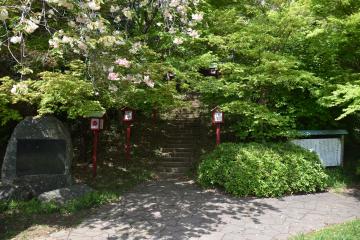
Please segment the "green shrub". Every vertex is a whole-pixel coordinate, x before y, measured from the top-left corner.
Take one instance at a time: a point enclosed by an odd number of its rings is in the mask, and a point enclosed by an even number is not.
[[[251,196],[266,197],[281,196],[285,194],[304,192],[314,192],[320,190],[324,190],[327,186],[327,176],[317,155],[293,144],[289,143],[268,143],[264,144],[256,143],[238,144],[226,143],[220,145],[212,152],[204,156],[198,170],[198,180],[200,184],[206,187],[222,187],[227,192],[237,196]]]

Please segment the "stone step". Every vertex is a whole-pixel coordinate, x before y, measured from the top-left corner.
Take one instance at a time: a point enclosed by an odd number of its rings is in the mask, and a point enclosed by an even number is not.
[[[163,167],[159,166],[158,168],[159,172],[164,173],[186,173],[189,169],[189,167]]]
[[[185,174],[183,173],[176,173],[162,172],[158,172],[158,176],[161,178],[169,179],[173,179],[184,178],[185,176]]]
[[[198,129],[201,127],[197,124],[183,124],[179,125],[166,125],[164,128],[164,129],[169,130],[181,129],[185,130]]]
[[[181,139],[176,139],[166,140],[166,144],[190,144],[194,145],[197,139],[196,138],[183,140],[184,139],[179,138]]]
[[[163,147],[162,150],[163,152],[170,153],[184,153],[193,152],[194,150],[191,146],[190,148],[188,147],[179,148],[169,147]]]
[[[166,157],[170,158],[183,157],[187,158],[189,157],[193,157],[193,152],[162,152],[162,157],[164,158],[168,158]]]
[[[159,166],[164,167],[186,167],[186,168],[190,167],[190,163],[188,162],[182,162],[166,161],[160,161],[159,164]]]
[[[163,161],[167,161],[182,162],[190,162],[192,159],[192,155],[189,155],[185,157],[174,157],[168,156],[170,157],[164,157],[160,159]]]
[[[184,141],[188,140],[192,140],[192,139],[200,137],[196,134],[186,135],[178,134],[180,135],[169,135],[165,137],[167,141],[168,140],[175,140],[180,139]]]
[[[177,128],[186,129],[186,128],[190,129],[195,128],[199,128],[201,125],[197,123],[185,123],[181,124],[165,124],[167,125],[163,128],[165,129],[173,129]]]
[[[190,137],[196,135],[197,133],[190,130],[180,130],[176,129],[178,130],[174,130],[168,131],[170,130],[164,130],[163,133],[166,137],[177,137],[175,136]]]
[[[194,146],[195,148],[195,144],[183,143],[166,143],[165,147],[167,148],[180,149],[189,148],[193,149]]]

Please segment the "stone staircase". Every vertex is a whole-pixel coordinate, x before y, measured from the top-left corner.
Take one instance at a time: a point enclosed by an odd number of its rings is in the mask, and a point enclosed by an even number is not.
[[[158,163],[158,171],[160,176],[167,177],[179,177],[184,176],[192,165],[195,155],[196,150],[197,142],[199,138],[199,122],[195,119],[187,119],[185,120],[178,120],[168,121],[166,128],[163,130],[164,142],[161,147],[161,156]]]
[[[159,176],[169,178],[175,178],[185,176],[194,162],[196,155],[198,143],[200,136],[201,121],[199,120],[200,102],[195,99],[189,101],[190,105],[186,108],[180,108],[167,115],[164,126],[161,132],[161,136],[164,138],[160,147],[160,157],[158,160],[158,172]]]

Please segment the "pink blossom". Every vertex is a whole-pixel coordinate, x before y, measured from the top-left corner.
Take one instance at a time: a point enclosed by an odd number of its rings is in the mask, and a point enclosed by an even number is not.
[[[125,58],[121,58],[119,59],[118,59],[114,62],[120,66],[127,68],[129,68],[131,64],[132,63]]]
[[[155,84],[155,82],[150,79],[150,76],[146,75],[144,76],[144,80],[143,80],[146,85],[151,88],[154,88]]]
[[[108,79],[114,81],[118,81],[119,79],[119,75],[117,73],[111,72],[108,74]]]
[[[199,38],[200,35],[199,34],[197,31],[190,28],[187,30],[188,35],[194,38]]]
[[[192,20],[197,21],[202,21],[203,19],[203,13],[195,13],[197,14],[192,14]]]
[[[179,45],[183,44],[184,40],[183,42],[183,39],[176,37],[173,41],[174,44]]]

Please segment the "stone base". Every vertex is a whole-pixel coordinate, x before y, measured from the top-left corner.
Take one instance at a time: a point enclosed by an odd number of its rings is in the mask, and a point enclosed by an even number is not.
[[[17,200],[29,200],[35,196],[35,194],[29,185],[25,185],[7,184],[0,184],[0,201]]]
[[[16,179],[10,182],[5,182],[0,185],[0,200],[9,200],[13,199],[20,200],[28,200],[37,196],[45,192],[50,191],[54,189],[62,188],[70,186],[72,182],[70,175],[35,175],[31,176],[25,176],[21,178]]]
[[[68,187],[54,190],[40,194],[37,198],[42,202],[54,202],[59,205],[64,204],[72,200],[82,197],[91,192],[95,190],[86,185],[82,184],[77,184],[79,185],[75,185]]]
[[[66,187],[71,185],[72,181],[70,175],[66,175],[60,174],[62,175],[36,175],[24,176],[15,180],[14,183],[19,185],[23,185],[25,184],[30,185],[33,190],[35,194],[35,196],[37,196],[42,193],[45,192],[55,189]]]

